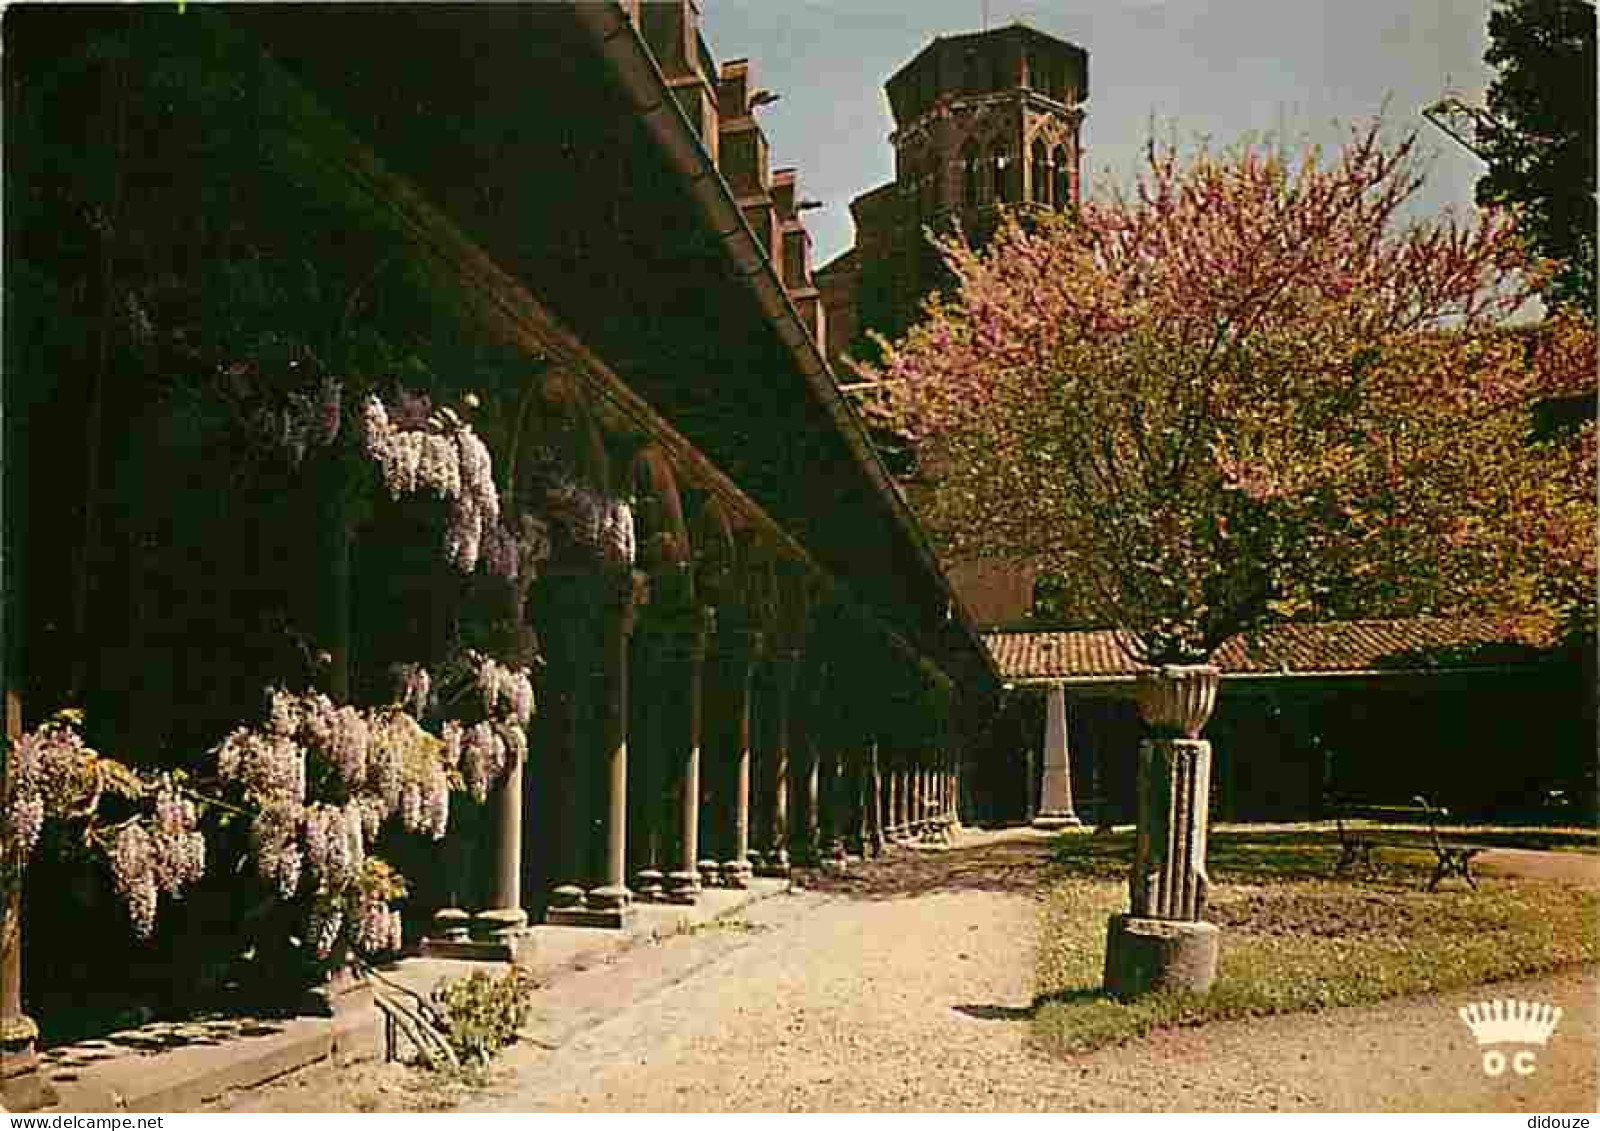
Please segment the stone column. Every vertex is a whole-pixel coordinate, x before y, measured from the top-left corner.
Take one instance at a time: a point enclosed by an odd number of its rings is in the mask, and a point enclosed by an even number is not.
[[[1105,988],[1114,997],[1134,997],[1156,988],[1204,993],[1215,979],[1219,929],[1202,921],[1208,894],[1206,865],[1211,747],[1197,736],[1211,712],[1219,680],[1218,669],[1207,666],[1169,666],[1139,679],[1139,708],[1153,735],[1139,747],[1137,782],[1137,829],[1133,867],[1130,876],[1130,914],[1113,916],[1108,925]]]
[[[751,743],[750,709],[755,666],[763,650],[764,643],[761,633],[753,631],[740,632],[732,644],[732,650],[725,658],[728,668],[732,718],[731,738],[733,748],[730,781],[732,810],[730,817],[729,857],[719,866],[723,883],[733,887],[746,887],[752,872],[750,857]]]
[[[527,936],[527,916],[521,905],[521,883],[523,764],[521,758],[516,758],[508,766],[503,779],[496,791],[493,806],[495,825],[495,853],[493,882],[488,909],[480,912],[474,918],[474,933],[493,945],[503,946],[507,952],[505,960],[514,961]]]
[[[40,1072],[35,1047],[39,1029],[23,1011],[21,988],[23,862],[0,850],[0,1100],[10,1111],[31,1111],[55,1099]],[[4,721],[8,745],[14,745],[22,735],[21,705],[17,693],[8,686],[5,692]],[[0,749],[0,799],[8,794],[9,754]],[[14,654],[12,641],[4,641],[8,661]],[[16,632],[16,620],[7,615],[7,626]],[[13,672],[6,672],[6,683],[11,683]]]
[[[544,771],[544,791],[534,792],[532,782],[524,782],[524,807],[546,836],[525,838],[525,870],[533,876],[544,876],[549,885],[544,922],[554,925],[582,925],[592,798],[586,718],[593,678],[595,643],[585,628],[602,614],[594,597],[592,577],[567,570],[547,573],[538,583],[541,598],[539,612],[547,675],[539,709],[538,729],[545,743],[537,753]],[[548,849],[549,860],[538,860],[534,855],[541,838]]]
[[[1074,812],[1073,805],[1064,685],[1052,684],[1047,693],[1047,715],[1039,811],[1032,823],[1035,828],[1050,830],[1079,826],[1081,822]]]
[[[599,925],[624,927],[632,910],[632,894],[626,882],[627,791],[629,672],[629,646],[636,615],[635,578],[618,578],[603,629],[602,686],[599,714],[599,731],[602,755],[605,759],[605,797],[601,813],[604,826],[604,884],[587,893],[588,908],[605,921]]]
[[[898,768],[891,766],[884,775],[885,795],[884,800],[886,812],[883,828],[886,841],[893,842],[899,840],[901,828],[900,805],[900,776]]]
[[[898,839],[903,841],[909,839],[911,832],[911,792],[914,771],[910,767],[902,765],[896,773],[897,787],[897,799],[896,830]]]
[[[800,654],[793,651],[783,651],[774,656],[772,665],[771,724],[765,731],[772,745],[762,760],[767,783],[765,793],[770,802],[769,817],[766,830],[767,842],[762,853],[759,875],[781,877],[789,875],[790,865],[788,848],[789,808],[788,786],[789,771],[790,713]]]
[[[803,797],[804,819],[797,848],[801,863],[810,866],[815,865],[822,856],[822,834],[820,814],[821,798],[821,752],[809,729],[801,748]]]
[[[472,934],[492,952],[482,956],[494,960],[515,961],[531,949],[531,936],[527,930],[528,918],[522,904],[522,880],[524,777],[524,758],[511,759],[491,799],[493,827],[493,871],[488,906],[472,918]],[[507,595],[505,614],[515,636],[517,655],[525,659],[536,654],[536,643],[532,630],[524,620],[520,597],[514,591]]]
[[[889,798],[886,777],[881,765],[879,743],[874,738],[868,745],[869,786],[868,799],[870,836],[873,856],[881,854],[887,848],[886,808]]]
[[[552,807],[565,810],[560,822],[571,843],[562,846],[557,878],[564,881],[552,891],[546,922],[555,925],[624,927],[634,915],[632,895],[626,884],[628,659],[635,614],[635,583],[632,573],[569,579],[575,599],[598,588],[602,601],[577,604],[566,613],[579,619],[566,626],[567,633],[597,632],[595,642],[574,639],[573,658],[583,657],[579,671],[573,672],[575,697],[569,705],[571,714],[560,719],[572,748],[562,752],[568,760],[562,788],[571,792],[551,799]],[[598,624],[583,624],[581,617],[591,615]],[[598,878],[598,886],[584,889]]]
[[[701,784],[701,740],[703,708],[704,663],[709,639],[714,627],[714,612],[707,607],[696,611],[691,622],[671,639],[663,672],[672,693],[681,688],[685,697],[682,731],[667,743],[668,756],[676,760],[676,785],[679,804],[678,867],[666,877],[666,897],[671,903],[694,904],[701,889],[699,849],[699,823]]]
[[[823,840],[822,850],[825,859],[836,865],[843,865],[847,856],[848,778],[844,754],[835,743],[835,739],[830,738],[830,747],[826,755],[825,767],[826,805],[822,834]]]
[[[870,770],[865,746],[858,746],[846,756],[845,764],[848,805],[844,815],[848,838],[848,846],[853,854],[865,860],[872,852],[872,842],[869,815]]]

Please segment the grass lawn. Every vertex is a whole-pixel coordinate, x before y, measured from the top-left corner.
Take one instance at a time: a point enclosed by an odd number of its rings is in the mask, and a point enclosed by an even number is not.
[[[1433,853],[1386,850],[1374,877],[1330,879],[1339,853],[1332,833],[1311,829],[1234,829],[1214,830],[1210,846],[1211,901],[1206,917],[1223,929],[1218,980],[1206,996],[1155,995],[1123,1004],[1100,994],[1107,916],[1126,909],[1126,874],[1133,847],[1132,833],[1062,836],[1041,911],[1033,1034],[1039,1045],[1057,1053],[1079,1052],[1141,1036],[1153,1028],[1352,1004],[1468,986],[1600,961],[1600,894],[1537,881],[1479,878],[1475,893],[1453,878],[1432,894],[1425,889],[1433,867]]]

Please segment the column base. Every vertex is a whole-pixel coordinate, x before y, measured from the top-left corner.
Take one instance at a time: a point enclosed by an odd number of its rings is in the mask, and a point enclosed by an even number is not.
[[[586,894],[578,885],[563,885],[554,890],[544,917],[545,924],[559,926],[582,926],[618,929],[628,926],[636,916],[636,909],[632,905],[632,893],[624,886],[606,886],[594,889]]]
[[[736,860],[723,863],[720,870],[723,885],[730,888],[743,889],[748,887],[749,881],[753,874],[753,868],[748,860]]]
[[[696,871],[675,871],[666,876],[663,898],[668,903],[682,905],[691,905],[695,904],[702,889],[700,874]]]
[[[1220,932],[1215,925],[1203,922],[1147,919],[1119,913],[1108,920],[1106,954],[1103,979],[1106,994],[1123,1000],[1158,991],[1203,994],[1211,988],[1217,973]]]
[[[422,941],[422,954],[432,957],[491,962],[520,962],[532,956],[533,939],[528,929],[526,913],[519,909],[490,909],[469,917],[459,909],[446,909],[434,915],[434,932]]]
[[[45,1075],[39,1071],[40,1062],[34,1047],[39,1029],[29,1017],[19,1015],[8,1021],[0,1021],[0,1105],[10,1112],[24,1112],[35,1111],[55,1103],[56,1096]]]
[[[1069,810],[1061,812],[1044,812],[1035,817],[1031,823],[1033,828],[1050,831],[1066,828],[1082,827],[1082,822],[1076,814]]]
[[[702,889],[717,887],[721,882],[721,865],[713,859],[703,859],[698,862],[697,867],[699,874],[700,885]]]
[[[790,861],[787,851],[782,848],[774,848],[763,853],[758,864],[754,868],[754,875],[769,878],[787,878],[790,874]]]
[[[580,886],[573,884],[563,884],[551,890],[548,906],[549,910],[568,910],[581,907],[584,901],[584,891]]]
[[[642,869],[638,872],[635,879],[634,894],[639,900],[653,902],[662,899],[664,895],[664,878],[662,873],[654,867]]]
[[[631,906],[620,908],[604,908],[584,907],[552,909],[547,911],[544,920],[547,925],[556,926],[592,927],[610,929],[623,929],[629,926],[637,916],[637,910]]]

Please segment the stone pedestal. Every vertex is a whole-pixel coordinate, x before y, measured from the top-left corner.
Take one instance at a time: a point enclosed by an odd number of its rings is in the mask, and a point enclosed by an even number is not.
[[[1151,992],[1205,993],[1212,986],[1217,972],[1220,932],[1216,926],[1203,922],[1163,920],[1116,914],[1108,922],[1104,983],[1105,992],[1116,998],[1132,998]]]
[[[1203,994],[1215,979],[1219,942],[1218,928],[1202,921],[1210,888],[1206,870],[1211,744],[1198,738],[1214,704],[1220,674],[1214,666],[1168,667],[1141,677],[1137,692],[1141,715],[1154,736],[1140,744],[1137,771],[1137,831],[1130,885],[1131,914],[1112,917],[1108,925],[1104,989],[1113,996],[1124,998],[1161,990]]]
[[[1074,811],[1066,717],[1064,688],[1058,684],[1050,687],[1047,694],[1046,728],[1039,810],[1032,823],[1035,828],[1051,830],[1078,826],[1082,823]]]

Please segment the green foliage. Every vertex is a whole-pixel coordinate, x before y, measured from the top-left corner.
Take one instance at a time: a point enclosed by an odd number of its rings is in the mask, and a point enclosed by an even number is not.
[[[1596,300],[1596,7],[1590,0],[1499,0],[1489,19],[1490,46],[1484,58],[1498,73],[1488,92],[1488,107],[1499,126],[1480,132],[1477,139],[1491,167],[1476,186],[1479,203],[1510,203],[1522,206],[1522,223],[1529,243],[1539,254],[1563,262],[1545,291],[1548,301],[1571,305],[1592,319]]]
[[[432,993],[432,1004],[447,1026],[445,1036],[464,1067],[485,1067],[500,1051],[515,1041],[518,1031],[528,1016],[538,984],[527,969],[514,964],[497,978],[479,969],[467,977],[443,981]]]

